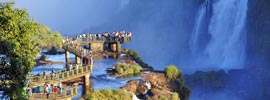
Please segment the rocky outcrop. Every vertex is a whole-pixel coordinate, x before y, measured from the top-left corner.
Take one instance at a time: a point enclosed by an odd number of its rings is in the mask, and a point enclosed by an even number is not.
[[[63,62],[55,62],[48,60],[46,60],[36,59],[36,65],[34,66],[40,66],[44,65],[47,66],[57,64],[66,64]]]
[[[173,98],[174,91],[170,87],[170,83],[166,78],[164,74],[165,73],[149,72],[151,73],[143,74],[142,76],[142,80],[132,80],[128,82],[125,86],[121,87],[123,89],[130,92],[134,93],[139,99],[154,100],[158,100],[164,98],[168,99],[169,100],[179,100],[178,94],[176,98],[177,99]]]

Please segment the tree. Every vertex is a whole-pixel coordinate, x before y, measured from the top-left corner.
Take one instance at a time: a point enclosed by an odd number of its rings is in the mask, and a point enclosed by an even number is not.
[[[4,97],[8,97],[11,99],[22,100],[27,99],[25,87],[27,84],[27,78],[34,65],[34,60],[38,53],[36,49],[32,44],[32,37],[36,31],[35,22],[31,20],[26,10],[23,9],[13,8],[14,3],[13,2],[9,2],[7,3],[0,3],[0,44],[1,42],[0,49],[0,54],[2,55],[0,58],[0,79],[1,83],[0,88],[2,90],[4,90]]]

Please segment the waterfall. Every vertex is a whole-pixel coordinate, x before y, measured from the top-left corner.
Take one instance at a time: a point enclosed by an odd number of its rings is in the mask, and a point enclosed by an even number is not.
[[[238,68],[243,67],[244,59],[245,61],[246,38],[245,28],[246,20],[247,6],[248,0],[218,0],[220,1],[216,1],[213,5],[213,14],[211,18],[208,30],[209,35],[210,34],[211,38],[210,42],[207,46],[205,50],[206,55],[208,56],[209,60],[212,64],[212,65],[217,66],[220,68],[226,69],[233,68]]]
[[[193,63],[198,63],[202,66],[206,66],[225,69],[236,68],[243,67],[244,60],[245,60],[246,38],[245,28],[246,20],[247,6],[248,0],[218,0],[213,2],[215,3],[210,3],[210,0],[205,0],[203,4],[200,7],[197,14],[194,25],[191,37],[189,41],[189,46],[194,60]],[[209,8],[213,6],[211,16],[209,13]],[[206,19],[211,18],[208,20]]]
[[[204,5],[201,5],[198,12],[197,17],[195,21],[195,23],[193,29],[192,35],[190,41],[189,40],[189,45],[191,49],[192,54],[197,54],[201,49],[202,51],[201,45],[200,47],[201,43],[200,38],[202,34],[203,36],[203,28],[204,28],[206,27],[202,27],[206,25],[206,14],[209,7],[207,6],[209,5],[208,0],[204,0],[206,1],[202,4]]]

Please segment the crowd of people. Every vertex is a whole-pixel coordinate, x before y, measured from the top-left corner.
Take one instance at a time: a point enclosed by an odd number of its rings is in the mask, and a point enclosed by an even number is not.
[[[132,33],[131,32],[121,31],[117,31],[115,32],[109,33],[111,32],[97,33],[92,34],[90,33],[85,33],[80,35],[76,35],[76,36],[72,38],[72,40],[76,40],[81,39],[83,41],[113,41],[111,40],[119,41],[123,41],[125,37],[128,41],[131,40]]]
[[[57,86],[52,87],[51,84],[47,83],[44,84],[43,89],[44,90],[38,90],[40,91],[38,92],[43,91],[44,95],[46,95],[46,98],[49,99],[50,94],[53,93],[54,97],[57,97],[57,94],[61,94],[62,92],[62,85],[60,81],[57,85]],[[26,90],[27,90],[27,93],[29,97],[31,97],[33,92],[32,87],[31,83],[30,85],[29,83],[28,86]]]

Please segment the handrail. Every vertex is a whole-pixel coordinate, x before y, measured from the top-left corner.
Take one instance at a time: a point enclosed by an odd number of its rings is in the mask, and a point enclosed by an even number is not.
[[[91,64],[87,66],[82,66],[77,69],[72,69],[68,71],[66,70],[61,70],[55,75],[57,76],[49,75],[44,75],[36,76],[38,75],[30,76],[29,78],[31,82],[41,82],[56,81],[61,81],[61,80],[69,78],[75,76],[83,74],[90,72],[92,72],[92,64]]]
[[[80,57],[83,56],[83,48],[79,46],[75,47],[77,46],[73,46],[70,44],[63,44],[63,49],[64,49],[76,55],[79,55]]]
[[[56,93],[54,92],[52,90],[54,89],[52,87],[51,91],[53,92],[50,92],[49,94],[49,98],[47,98],[47,93],[44,93],[43,91],[36,93],[31,93],[33,94],[29,96],[29,98],[30,100],[33,99],[33,100],[40,99],[51,99],[49,100],[54,99],[58,99],[56,100],[61,99],[70,98],[76,96],[78,94],[77,89],[78,91],[77,86],[78,85],[72,85],[74,86],[65,87],[61,87],[63,88]]]

